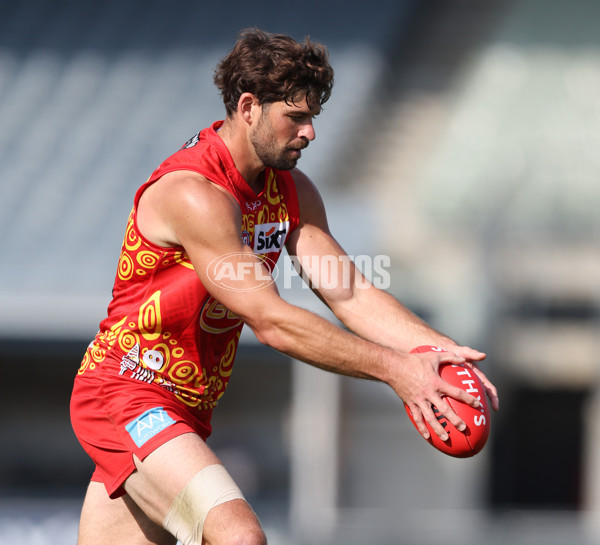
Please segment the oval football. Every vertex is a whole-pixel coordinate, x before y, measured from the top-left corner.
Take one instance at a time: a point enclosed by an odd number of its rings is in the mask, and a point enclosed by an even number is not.
[[[440,415],[434,406],[433,409],[449,437],[448,441],[442,441],[426,422],[426,425],[430,433],[429,443],[438,450],[452,457],[464,458],[473,456],[481,451],[487,442],[490,431],[490,410],[484,386],[471,368],[450,364],[440,364],[440,376],[449,383],[463,390],[476,398],[480,401],[480,408],[474,408],[451,397],[445,399],[457,415],[461,417],[467,427],[464,432],[459,431],[444,417]],[[443,352],[441,348],[430,346],[420,346],[410,352],[426,352],[430,351]],[[415,424],[410,410],[405,403],[405,408],[412,423]]]

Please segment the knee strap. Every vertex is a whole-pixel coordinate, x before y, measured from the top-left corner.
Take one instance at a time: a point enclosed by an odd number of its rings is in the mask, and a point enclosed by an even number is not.
[[[218,464],[208,466],[195,475],[187,484],[175,499],[163,521],[163,527],[172,534],[184,545],[201,545],[204,522],[210,510],[220,504],[236,499],[245,499],[241,491],[224,467]]]

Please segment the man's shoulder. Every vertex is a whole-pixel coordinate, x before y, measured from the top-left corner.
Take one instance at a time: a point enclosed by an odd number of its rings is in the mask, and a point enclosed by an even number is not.
[[[154,185],[161,188],[162,192],[164,198],[173,198],[180,199],[195,198],[212,201],[214,199],[220,200],[224,198],[231,199],[232,195],[222,186],[214,182],[205,175],[195,170],[188,170],[184,168],[171,171],[166,173],[158,179]]]

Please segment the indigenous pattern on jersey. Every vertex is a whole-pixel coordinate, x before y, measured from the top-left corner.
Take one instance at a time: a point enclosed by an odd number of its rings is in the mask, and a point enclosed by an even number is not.
[[[166,173],[177,170],[195,171],[229,191],[240,204],[242,215],[240,234],[244,242],[263,258],[276,262],[288,236],[298,225],[298,201],[294,182],[289,172],[267,169],[265,173],[265,187],[259,195],[255,194],[236,169],[228,149],[216,132],[223,122],[217,122],[191,139],[178,151],[161,164],[137,193],[127,226],[107,318],[102,321],[97,335],[86,352],[78,373],[108,378],[115,375],[161,386],[188,406],[211,411],[224,392],[230,376],[243,324],[240,318],[215,300],[200,281],[183,247],[164,248],[154,245],[140,234],[136,224],[137,205],[144,190]]]

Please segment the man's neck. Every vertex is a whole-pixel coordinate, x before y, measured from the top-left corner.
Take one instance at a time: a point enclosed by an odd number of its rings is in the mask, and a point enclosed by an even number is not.
[[[226,118],[223,124],[217,132],[227,147],[231,155],[237,169],[256,194],[260,193],[264,187],[264,174],[265,166],[257,157],[248,139],[247,132],[236,126],[236,121],[229,118]]]

